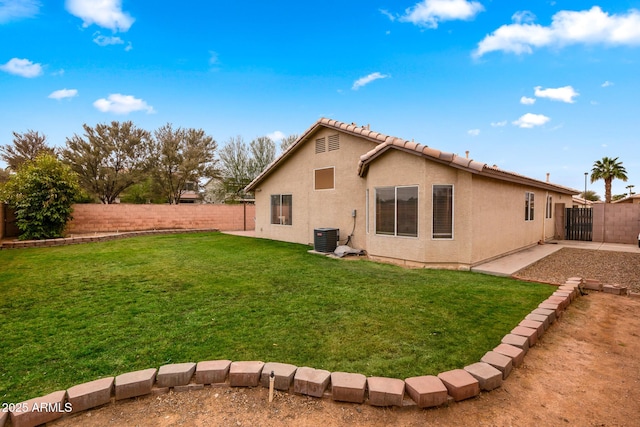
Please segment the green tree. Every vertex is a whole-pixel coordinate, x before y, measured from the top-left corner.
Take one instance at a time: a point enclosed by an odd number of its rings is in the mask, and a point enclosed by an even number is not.
[[[62,152],[62,157],[79,176],[81,186],[89,193],[96,196],[103,204],[110,204],[116,202],[120,193],[129,187],[145,178],[150,166],[150,152],[152,144],[151,134],[145,130],[136,128],[131,121],[123,122],[112,121],[111,124],[98,124],[93,128],[85,124],[83,126],[85,133],[84,138],[77,135],[66,139],[66,147]]]
[[[251,141],[250,148],[251,157],[249,163],[249,175],[252,181],[257,176],[271,163],[275,160],[276,146],[274,142],[267,136],[262,136]]]
[[[590,177],[591,183],[593,183],[601,179],[605,181],[605,203],[611,203],[612,200],[611,187],[613,179],[619,179],[626,182],[628,178],[627,179],[626,171],[622,163],[618,161],[618,157],[614,158],[603,157],[603,159],[594,162]]]
[[[7,170],[0,168],[0,184],[4,183],[8,181],[10,177],[10,173]]]
[[[173,204],[179,203],[182,195],[189,184],[197,186],[201,179],[217,176],[215,154],[217,147],[216,141],[201,129],[184,129],[180,128],[174,129],[171,124],[167,124],[154,132],[155,138],[152,151],[153,167],[153,175],[168,203]]]
[[[12,132],[14,136],[12,144],[0,146],[0,159],[7,163],[9,169],[16,171],[26,161],[34,160],[40,153],[55,154],[54,149],[46,145],[46,135],[40,135],[37,131],[29,130],[21,134],[16,132]]]
[[[50,154],[42,153],[35,160],[25,162],[10,179],[7,183],[0,187],[0,197],[15,209],[16,223],[22,234],[18,237],[22,240],[42,239],[62,237],[66,224],[72,217],[72,205],[80,190],[76,174],[66,165]]]
[[[580,197],[586,200],[591,201],[600,201],[600,197],[595,191],[591,190],[587,190],[585,194],[585,192],[580,193]]]

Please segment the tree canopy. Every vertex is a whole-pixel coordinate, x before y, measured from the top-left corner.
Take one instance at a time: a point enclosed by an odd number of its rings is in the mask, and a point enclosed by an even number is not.
[[[0,159],[7,163],[9,169],[16,171],[24,162],[34,160],[39,154],[44,153],[55,155],[54,149],[50,147],[46,144],[46,136],[40,134],[37,131],[29,130],[23,133],[12,132],[14,137],[11,144],[0,146]]]
[[[96,197],[104,204],[110,204],[115,202],[122,191],[143,179],[150,168],[150,164],[152,141],[151,135],[148,131],[138,128],[130,121],[122,122],[113,121],[109,124],[98,124],[94,128],[84,124],[85,136],[81,137],[77,135],[66,139],[66,148],[62,150],[62,157],[79,176],[81,186],[88,192]]]
[[[215,155],[217,143],[201,129],[184,129],[180,128],[174,129],[171,124],[167,124],[154,132],[155,137],[152,150],[153,167],[152,169],[154,178],[164,196],[169,204],[179,204],[182,195],[186,189],[188,183],[198,184],[201,179],[217,176]]]
[[[600,179],[604,180],[605,186],[605,203],[611,203],[612,200],[611,187],[613,179],[619,179],[623,181],[627,181],[626,169],[624,167],[621,162],[618,161],[618,157],[615,158],[603,157],[603,159],[594,162],[590,178],[592,183],[593,183]]]
[[[76,174],[53,155],[42,153],[33,160],[24,162],[10,178],[8,182],[0,187],[0,198],[6,202],[15,209],[16,219],[16,224],[21,232],[20,239],[42,239],[62,237],[66,224],[72,217],[72,205],[80,191]]]

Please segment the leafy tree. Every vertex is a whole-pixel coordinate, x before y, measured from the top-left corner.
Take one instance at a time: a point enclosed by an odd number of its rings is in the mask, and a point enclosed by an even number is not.
[[[594,162],[590,178],[592,183],[601,179],[605,181],[605,203],[611,203],[612,199],[611,190],[611,186],[613,179],[619,179],[626,182],[628,178],[627,179],[626,171],[622,163],[618,161],[618,157],[614,158],[603,157],[603,159]]]
[[[283,152],[290,146],[298,139],[298,135],[296,134],[291,134],[291,135],[284,137],[280,142],[280,151]]]
[[[251,155],[249,173],[251,180],[257,176],[271,163],[275,160],[276,146],[274,142],[268,137],[265,136],[254,139],[250,144],[250,149]]]
[[[600,197],[595,191],[591,190],[587,190],[586,192],[582,192],[579,197],[589,201],[600,201]]]
[[[55,154],[54,149],[46,145],[46,135],[40,135],[37,131],[29,130],[22,134],[16,132],[12,132],[14,136],[13,141],[13,145],[8,145],[0,146],[0,159],[7,163],[9,169],[16,171],[26,161],[34,160],[40,153]]]
[[[237,200],[244,197],[244,187],[250,183],[252,179],[251,174],[251,158],[248,147],[241,136],[231,137],[219,152],[219,156],[221,163],[221,169],[220,173],[222,182],[215,190],[218,194],[218,198],[227,201]]]
[[[613,195],[612,197],[612,201],[615,201],[623,199],[627,197],[628,195],[625,193],[621,194]]]
[[[197,185],[202,178],[212,177],[216,175],[215,167],[216,163],[215,154],[217,147],[217,143],[201,129],[184,129],[180,128],[174,129],[171,124],[167,124],[154,132],[155,140],[152,152],[152,157],[154,162],[153,173],[155,179],[169,204],[176,204],[180,202],[181,197],[189,183],[193,183]]]
[[[22,233],[19,238],[23,240],[40,239],[62,237],[66,224],[72,217],[72,205],[76,197],[80,192],[77,176],[69,167],[50,154],[42,153],[35,160],[25,162],[10,179],[7,183],[0,187],[0,197],[15,209],[16,223]]]
[[[77,135],[66,139],[66,147],[62,152],[63,158],[79,176],[81,186],[89,193],[95,195],[104,204],[114,203],[122,191],[145,178],[149,168],[150,151],[152,143],[150,133],[145,130],[136,128],[131,121],[123,122],[112,121],[111,124],[98,124],[93,128],[85,124],[83,126],[85,133],[84,138]]]
[[[149,177],[129,187],[121,193],[120,198],[121,203],[140,204],[146,204],[150,203],[155,204],[161,204],[166,202],[166,198],[162,195],[162,190],[150,175]]]
[[[0,168],[0,184],[4,183],[8,181],[10,177],[10,173],[7,170]]]

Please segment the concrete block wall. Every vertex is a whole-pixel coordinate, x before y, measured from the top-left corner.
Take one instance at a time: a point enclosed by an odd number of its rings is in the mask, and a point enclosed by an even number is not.
[[[68,224],[67,233],[74,234],[139,231],[150,230],[181,229],[217,229],[225,231],[253,230],[255,226],[255,205],[216,205],[212,204],[180,205],[153,205],[117,204],[108,205],[98,204],[75,204],[73,212],[73,220]]]
[[[333,372],[276,362],[219,360],[172,364],[96,380],[13,405],[9,412],[12,427],[31,427],[75,413],[112,403],[117,400],[154,394],[200,390],[206,387],[269,387],[272,377],[275,389],[291,393],[346,402],[365,403],[374,406],[386,406],[428,408],[476,397],[483,391],[487,392],[500,387],[512,371],[521,365],[529,346],[535,346],[548,326],[559,319],[570,303],[582,294],[585,282],[582,278],[569,278],[554,295],[539,305],[546,307],[534,309],[524,323],[514,328],[506,338],[521,337],[521,347],[504,342],[487,352],[480,362],[439,374],[400,379],[365,376],[357,373]],[[0,412],[0,427],[5,427],[8,417],[6,412]]]
[[[637,244],[640,231],[640,204],[608,204],[602,203],[593,205],[593,233],[592,240],[596,242]]]

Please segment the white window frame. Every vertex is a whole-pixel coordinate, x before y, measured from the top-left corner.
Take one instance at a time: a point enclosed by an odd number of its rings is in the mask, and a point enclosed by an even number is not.
[[[419,185],[383,186],[374,188],[375,205],[374,210],[374,233],[378,236],[382,236],[404,238],[415,239],[419,238],[420,232],[419,228],[420,210],[420,195],[419,197],[420,190]],[[416,235],[398,235],[398,219],[397,196],[398,190],[403,188],[416,188],[418,198],[417,202],[416,227]],[[394,188],[394,230],[393,234],[381,233],[377,233],[377,195],[378,189],[382,189],[385,188]]]
[[[455,234],[454,235],[455,227],[455,188],[453,184],[433,184],[432,187],[432,232],[431,236],[432,240],[454,240]],[[451,237],[435,237],[435,231],[433,226],[433,222],[435,219],[434,211],[435,207],[434,193],[435,187],[451,187]]]
[[[547,195],[547,199],[545,217],[547,219],[552,219],[553,217],[553,208],[552,210],[553,204],[552,199],[552,195]]]
[[[293,210],[293,197],[291,193],[284,193],[282,194],[272,194],[270,197],[270,224],[273,225],[292,226]],[[283,202],[282,201],[284,196],[291,196],[291,204],[290,206],[291,210],[290,221],[288,224],[282,223],[284,216],[282,213]],[[279,196],[279,203],[277,207],[279,215],[277,215],[280,221],[279,223],[274,223],[273,220],[274,217],[273,213],[274,206],[271,200],[273,196]]]
[[[534,221],[535,217],[535,192],[525,191],[525,221]]]
[[[330,167],[326,167],[318,168],[314,169],[313,172],[314,191],[320,191],[335,190],[336,185],[336,181],[335,166],[328,166]],[[316,171],[321,170],[326,170],[328,169],[332,169],[333,175],[333,187],[329,188],[317,189],[316,186]]]

